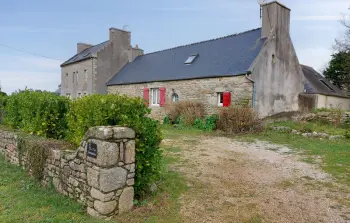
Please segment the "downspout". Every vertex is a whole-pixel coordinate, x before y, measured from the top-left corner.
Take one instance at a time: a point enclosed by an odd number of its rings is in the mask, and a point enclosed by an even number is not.
[[[246,75],[244,76],[253,83],[253,89],[252,102],[252,106],[254,110],[255,108],[256,92],[256,90],[255,81],[251,79],[248,75],[252,74],[251,73],[251,71],[247,71]]]

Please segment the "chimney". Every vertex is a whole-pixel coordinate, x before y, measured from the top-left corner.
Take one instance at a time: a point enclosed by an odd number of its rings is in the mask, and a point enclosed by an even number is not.
[[[79,54],[80,53],[86,49],[87,49],[93,46],[94,45],[83,43],[77,43],[77,54]]]
[[[131,48],[131,33],[128,31],[123,30],[115,28],[114,29],[113,27],[109,29],[109,41],[112,42],[116,43],[125,47],[127,46],[127,48]]]
[[[277,1],[273,1],[262,5],[262,37],[267,37],[272,33],[277,34],[275,33],[287,32],[289,35],[290,29],[290,9]]]
[[[130,49],[128,52],[128,58],[129,62],[132,62],[135,58],[144,54],[144,51],[143,50],[139,48],[138,44],[137,43],[135,47]]]

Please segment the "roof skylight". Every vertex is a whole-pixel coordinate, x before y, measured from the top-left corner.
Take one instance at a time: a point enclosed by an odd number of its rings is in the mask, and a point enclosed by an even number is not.
[[[324,80],[320,80],[320,82],[324,84],[330,91],[335,92],[333,88],[327,84]]]
[[[190,56],[189,56],[185,62],[183,63],[186,64],[192,64],[194,61],[198,56],[198,54],[194,54]]]

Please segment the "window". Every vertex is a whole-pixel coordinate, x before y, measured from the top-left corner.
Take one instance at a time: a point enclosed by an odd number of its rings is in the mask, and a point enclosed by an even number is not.
[[[78,93],[78,98],[81,98],[81,93]]]
[[[75,72],[73,72],[72,80],[74,84],[75,81]]]
[[[219,92],[218,94],[217,92],[217,96],[218,106],[223,106],[223,92]]]
[[[151,88],[152,101],[152,105],[159,105],[160,101],[160,97],[159,88],[153,88],[152,90]]]
[[[173,93],[172,98],[172,102],[174,102],[175,103],[179,101],[179,96],[177,95],[179,94]]]
[[[77,85],[78,83],[79,75],[77,70],[76,72],[76,78],[75,76],[76,80]]]
[[[71,99],[71,94],[70,93],[66,93],[66,97],[70,99]]]
[[[323,80],[320,80],[320,82],[324,84],[330,91],[335,92],[333,88]]]
[[[86,94],[88,93],[84,92],[84,96],[88,95]]]
[[[88,76],[87,70],[85,68],[84,73],[84,79],[87,80]]]
[[[194,61],[198,56],[198,54],[194,54],[194,55],[189,56],[185,62],[183,63],[188,64],[192,64]]]

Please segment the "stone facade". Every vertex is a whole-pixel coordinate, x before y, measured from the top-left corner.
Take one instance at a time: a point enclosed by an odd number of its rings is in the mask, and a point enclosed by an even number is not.
[[[49,150],[49,154],[44,166],[42,183],[44,186],[53,185],[57,192],[61,193],[82,203],[87,206],[87,213],[95,217],[104,218],[115,215],[119,213],[130,211],[133,207],[135,166],[135,132],[131,129],[123,127],[94,127],[87,132],[79,148],[75,151]],[[3,154],[7,160],[14,164],[26,167],[26,158],[29,154],[21,154],[18,149],[16,133],[0,130],[0,154]],[[95,144],[97,149],[92,152],[87,148],[93,148]]]
[[[109,28],[109,40],[103,47],[86,58],[86,59],[68,64],[62,65],[61,72],[61,95],[70,97],[71,98],[76,98],[91,94],[103,94],[107,93],[107,89],[106,82],[127,63],[133,61],[138,56],[143,54],[143,50],[139,48],[137,44],[134,48],[131,45],[131,33],[127,31],[115,28]],[[91,44],[77,43],[77,54],[81,53],[84,50],[92,46]]]
[[[210,78],[203,79],[185,80],[178,81],[156,82],[138,84],[120,85],[108,86],[108,93],[118,93],[136,97],[143,97],[143,92],[144,88],[166,88],[166,103],[171,102],[172,100],[172,96],[175,92],[179,97],[179,101],[184,100],[198,101],[204,104],[206,114],[213,114],[217,113],[218,105],[218,93],[225,92],[231,92],[231,105],[238,104],[247,103],[251,106],[252,101],[253,83],[245,76],[236,76],[232,77]],[[151,117],[160,120],[164,118],[167,112],[166,107],[154,106],[150,105],[152,112]],[[151,89],[150,91],[149,99],[152,100]]]

